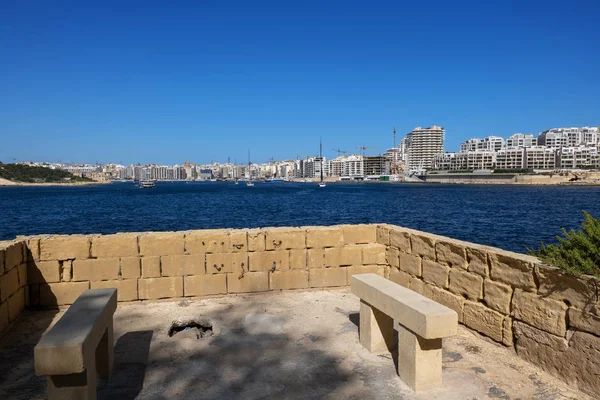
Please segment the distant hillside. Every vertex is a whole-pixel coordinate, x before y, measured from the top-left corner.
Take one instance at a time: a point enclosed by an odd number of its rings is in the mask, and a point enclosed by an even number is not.
[[[0,177],[14,182],[35,183],[58,183],[81,182],[94,182],[87,178],[77,177],[66,171],[60,170],[55,170],[44,167],[34,167],[25,165],[13,164],[4,164],[0,162]]]

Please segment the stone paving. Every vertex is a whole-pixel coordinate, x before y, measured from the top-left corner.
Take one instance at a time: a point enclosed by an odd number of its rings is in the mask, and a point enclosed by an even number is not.
[[[358,338],[358,320],[359,300],[346,289],[340,290],[273,293],[195,300],[120,304],[115,315],[115,364],[112,380],[99,384],[99,399],[260,399],[275,398],[304,399],[541,399],[591,399],[516,356],[511,349],[489,342],[460,325],[458,335],[444,340],[443,388],[417,396],[397,378],[395,367],[396,353],[371,354],[360,345]],[[33,348],[42,334],[64,311],[27,311],[21,319],[0,338],[0,391],[2,399],[45,399],[45,379],[33,375]],[[198,339],[194,335],[178,333],[168,336],[172,321],[192,320],[207,317],[213,324],[214,335]]]

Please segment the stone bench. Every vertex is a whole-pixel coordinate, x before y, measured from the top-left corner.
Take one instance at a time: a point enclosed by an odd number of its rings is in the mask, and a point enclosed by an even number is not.
[[[360,298],[360,318],[359,335],[361,344],[372,352],[383,352],[394,347],[394,329],[398,330],[398,373],[401,379],[417,392],[441,386],[442,380],[442,338],[457,334],[458,316],[456,312],[428,298],[375,274],[352,275],[351,292]]]
[[[117,306],[117,289],[110,288],[88,290],[79,296],[60,319],[41,339],[34,349],[34,358],[35,372],[37,376],[48,376],[48,400],[63,399],[96,399],[96,387],[97,373],[102,379],[111,376],[114,350],[113,335],[113,315]]]

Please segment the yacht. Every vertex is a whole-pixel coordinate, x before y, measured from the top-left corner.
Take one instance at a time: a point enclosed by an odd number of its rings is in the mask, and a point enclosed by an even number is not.
[[[140,181],[139,186],[141,188],[154,188],[155,186],[155,182],[153,181]]]

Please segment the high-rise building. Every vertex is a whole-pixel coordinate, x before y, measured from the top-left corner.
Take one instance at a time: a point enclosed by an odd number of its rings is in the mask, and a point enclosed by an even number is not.
[[[537,145],[537,139],[531,134],[526,134],[516,133],[509,137],[506,142],[506,147],[528,147]]]
[[[444,136],[445,132],[444,128],[437,126],[432,126],[428,128],[417,127],[411,132],[407,134],[407,165],[409,170],[430,169],[433,167],[433,161],[435,156],[444,152]]]

